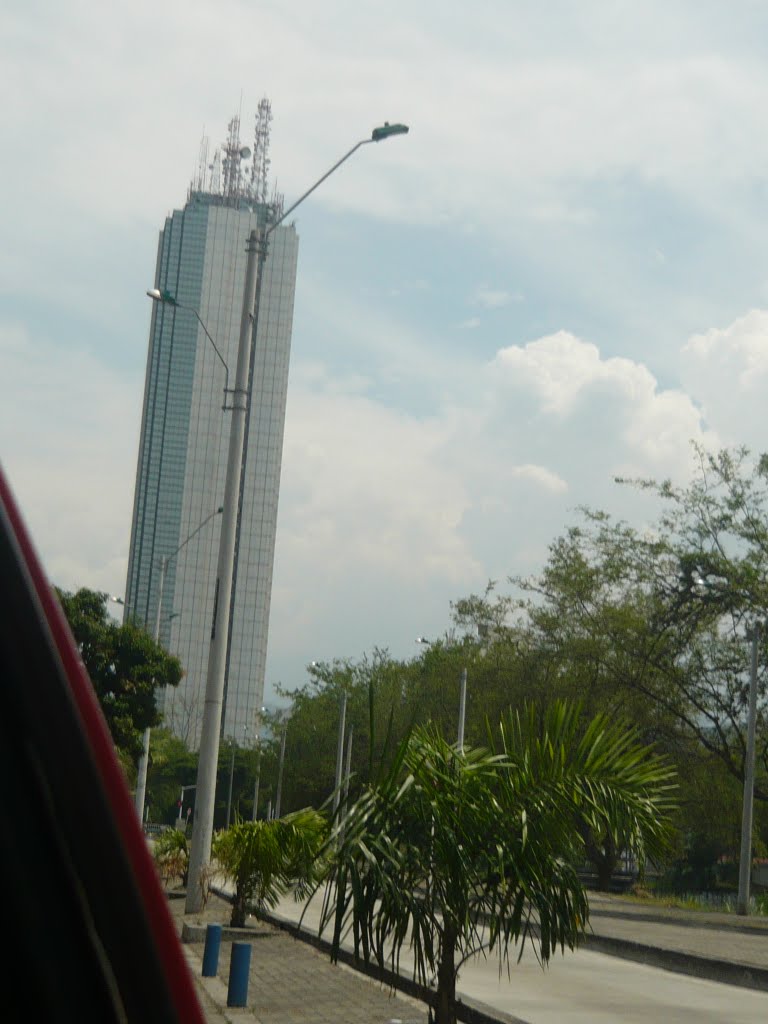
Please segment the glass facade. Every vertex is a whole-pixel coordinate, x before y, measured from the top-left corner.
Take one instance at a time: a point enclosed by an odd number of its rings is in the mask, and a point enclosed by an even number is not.
[[[162,594],[159,638],[182,661],[186,674],[178,688],[164,692],[162,702],[166,724],[193,748],[198,746],[207,671],[220,524],[216,509],[222,505],[231,415],[224,408],[225,369],[193,311],[197,311],[229,368],[231,386],[237,358],[248,235],[269,210],[243,201],[227,203],[218,195],[192,192],[186,206],[170,215],[160,235],[154,287],[170,293],[179,304],[155,303],[151,323],[126,592],[126,613],[154,632],[160,593],[161,560],[168,559]],[[298,248],[294,226],[282,226],[272,231],[262,284],[247,441],[247,454],[222,734],[243,743],[244,734],[254,738],[257,713],[262,703]]]

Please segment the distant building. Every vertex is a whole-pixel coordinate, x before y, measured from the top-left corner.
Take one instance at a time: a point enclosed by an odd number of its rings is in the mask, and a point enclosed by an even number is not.
[[[246,263],[246,243],[251,229],[275,220],[283,210],[280,197],[266,198],[270,109],[262,100],[257,118],[254,151],[239,142],[239,117],[230,121],[228,141],[209,162],[206,140],[201,149],[200,166],[184,207],[171,213],[160,233],[154,287],[177,302],[153,302],[126,588],[126,614],[154,631],[159,600],[162,559],[168,559],[162,591],[160,639],[181,660],[186,674],[179,687],[162,695],[165,722],[194,748],[199,744],[213,611],[220,524],[228,446],[230,414],[225,408],[226,363],[230,388],[234,381]],[[262,286],[252,382],[247,447],[222,733],[242,743],[245,730],[254,739],[257,713],[262,705],[298,247],[296,230],[291,224],[272,231]]]

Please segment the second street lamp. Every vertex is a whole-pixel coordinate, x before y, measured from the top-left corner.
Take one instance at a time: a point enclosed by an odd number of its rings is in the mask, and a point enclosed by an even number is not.
[[[457,744],[460,751],[463,752],[464,746],[465,721],[466,715],[467,677],[467,669],[464,665],[461,670],[460,681],[460,693]],[[430,646],[434,642],[424,637],[420,636],[415,639],[417,643]]]
[[[227,397],[229,390],[229,368],[207,327],[197,310],[193,307],[181,303],[167,290],[161,290],[157,288],[147,290],[146,294],[153,302],[190,312],[195,316],[199,324],[223,366],[225,374],[224,397],[223,408],[227,408]]]
[[[742,825],[737,910],[738,914],[745,915],[749,914],[752,859],[752,837],[755,761],[755,743],[757,708],[757,686],[758,650],[763,624],[758,621],[753,624],[749,636],[751,643],[751,658],[750,681],[748,699],[748,720],[743,793]]]
[[[254,360],[254,349],[258,331],[260,295],[269,236],[311,193],[362,146],[369,143],[377,143],[390,136],[408,133],[407,126],[386,124],[372,131],[370,138],[359,141],[278,218],[266,228],[251,232],[247,248],[248,253],[234,390],[231,394],[231,423],[213,618],[198,766],[196,811],[190,852],[186,907],[188,913],[199,912],[203,904],[201,881],[203,870],[210,857],[215,799],[216,771],[220,736],[233,577],[234,573],[241,477],[244,470],[246,426],[249,407]]]
[[[158,598],[154,634],[154,640],[158,645],[160,641],[162,607],[166,573],[168,565],[193,538],[217,515],[222,513],[223,509],[219,507],[202,521],[169,556],[162,557],[160,563],[160,577],[158,591]],[[144,730],[142,753],[139,759],[135,797],[135,805],[140,824],[143,822],[151,731],[149,727]]]

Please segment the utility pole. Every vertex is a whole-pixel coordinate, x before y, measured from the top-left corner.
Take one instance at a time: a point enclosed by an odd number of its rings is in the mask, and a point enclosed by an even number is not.
[[[342,690],[341,696],[339,726],[338,730],[337,751],[335,785],[333,803],[333,813],[335,817],[338,810],[341,793],[341,789],[343,765],[344,742],[347,699],[347,695],[346,690]]]
[[[737,911],[741,916],[749,913],[752,858],[752,836],[755,760],[755,744],[756,720],[758,647],[762,624],[755,622],[751,634],[751,663],[749,697],[747,739],[745,761],[741,844],[739,872],[739,885]]]
[[[186,908],[187,913],[199,912],[203,903],[203,894],[200,884],[203,868],[209,862],[212,836],[222,703],[233,568],[241,464],[248,397],[247,389],[257,272],[258,231],[253,230],[249,237],[235,383],[231,396],[232,403],[229,443],[211,637],[197,777],[197,802],[190,853]]]
[[[260,784],[261,754],[260,746],[257,739],[257,757],[256,772],[253,803],[252,820],[256,822],[258,815],[258,807]]]
[[[408,125],[387,123],[372,130],[370,138],[360,140],[286,210],[261,232],[255,230],[250,233],[247,248],[248,256],[235,381],[232,397],[232,413],[215,593],[213,619],[198,767],[198,801],[200,806],[195,818],[189,862],[187,894],[185,909],[187,913],[196,913],[202,909],[204,895],[200,884],[204,866],[209,862],[213,829],[216,776],[224,692],[232,585],[234,570],[240,478],[244,449],[245,428],[249,402],[248,387],[251,345],[256,343],[259,319],[257,292],[261,276],[259,269],[266,262],[268,237],[307,197],[362,146],[409,132]]]
[[[464,751],[464,738],[466,710],[467,682],[467,668],[463,667],[461,671],[460,684],[460,696],[459,719],[457,743],[460,752]]]
[[[281,803],[283,775],[287,730],[287,719],[283,724],[280,749],[277,786],[275,804],[274,817],[279,819],[281,812]]]

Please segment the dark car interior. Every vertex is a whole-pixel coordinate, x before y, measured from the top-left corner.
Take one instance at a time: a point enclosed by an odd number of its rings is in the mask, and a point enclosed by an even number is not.
[[[7,485],[0,472],[0,768],[6,783],[0,806],[0,872],[4,893],[4,929],[2,1019],[9,1021],[202,1021],[178,944],[137,821],[128,821],[133,807],[93,695],[55,597],[41,572]]]

